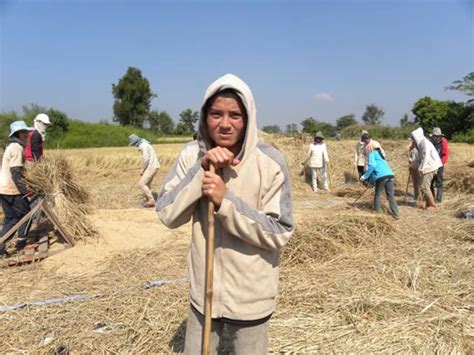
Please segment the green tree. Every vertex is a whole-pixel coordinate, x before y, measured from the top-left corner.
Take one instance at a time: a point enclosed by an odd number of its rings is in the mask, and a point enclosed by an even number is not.
[[[269,125],[262,127],[262,131],[272,134],[277,133],[281,133],[281,129],[278,125],[274,124],[276,125]]]
[[[426,132],[430,132],[435,127],[440,127],[444,134],[449,138],[454,134],[460,132],[465,132],[474,126],[474,105],[459,103],[452,101],[446,101],[434,100],[429,97],[423,97],[414,104],[412,111],[415,116],[415,123],[419,124]]]
[[[298,131],[298,127],[296,123],[291,123],[286,126],[286,133],[291,134],[297,133]]]
[[[449,86],[444,89],[448,90],[454,90],[459,91],[469,96],[473,97],[474,95],[474,72],[470,72],[470,73],[465,76],[464,76],[462,80],[457,80],[453,82]]]
[[[199,118],[199,112],[195,111],[194,112],[190,109],[186,109],[180,113],[180,119],[176,127],[176,133],[182,135],[187,135],[195,133],[195,129],[194,125],[198,122]]]
[[[47,113],[48,109],[48,108],[45,107],[37,104],[32,103],[32,104],[22,106],[23,115],[22,119],[28,124],[32,126],[34,118],[40,113]]]
[[[48,129],[48,133],[47,140],[56,138],[63,135],[68,132],[69,128],[69,119],[66,113],[55,109],[50,108],[46,113],[49,117],[52,125]]]
[[[354,114],[349,114],[341,117],[336,120],[336,128],[339,130],[345,129],[344,128],[358,123],[356,119]]]
[[[117,84],[112,84],[112,92],[115,99],[113,104],[114,120],[122,125],[129,125],[141,128],[147,119],[150,112],[151,102],[152,98],[157,97],[152,91],[148,80],[144,77],[139,69],[133,67],[129,67],[126,74],[120,79]]]
[[[302,131],[313,135],[314,134],[318,131],[317,130],[318,121],[317,121],[312,117],[308,117],[310,118],[307,118],[301,122],[302,130]]]
[[[408,126],[411,122],[410,122],[408,114],[404,114],[404,115],[400,120],[400,127],[404,127]]]
[[[155,133],[162,134],[172,134],[174,129],[174,123],[172,119],[169,114],[165,111],[157,112],[159,111],[151,111],[149,115],[148,119],[150,126],[151,131]]]
[[[314,135],[319,131],[321,131],[324,135],[328,137],[332,137],[335,136],[336,129],[332,124],[325,122],[321,122],[316,120],[312,117],[309,117],[301,122],[301,124],[303,128],[303,132],[310,133],[308,134]]]
[[[362,120],[365,124],[370,125],[377,125],[381,124],[381,121],[385,113],[383,109],[374,104],[371,104],[366,106],[366,110],[362,116]]]

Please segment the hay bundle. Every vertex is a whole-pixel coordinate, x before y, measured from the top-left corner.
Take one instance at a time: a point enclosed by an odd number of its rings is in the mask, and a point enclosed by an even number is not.
[[[88,220],[86,215],[90,212],[88,202],[90,197],[87,191],[80,185],[79,185],[67,159],[61,156],[46,157],[39,162],[27,166],[26,175],[26,181],[30,189],[37,194],[44,195],[63,226],[73,235],[76,240],[97,236],[98,233]]]
[[[474,171],[465,168],[463,169],[457,170],[449,175],[449,179],[446,184],[446,190],[451,192],[464,193],[474,194]]]
[[[385,216],[362,213],[340,213],[335,216],[317,217],[308,224],[297,230],[287,246],[284,250],[282,257],[282,263],[285,265],[297,265],[309,262],[314,262],[321,261],[340,253],[348,248],[358,247],[368,241],[372,242],[376,239],[390,235],[395,231],[395,227]]]
[[[359,184],[355,184],[353,185],[343,185],[336,190],[336,195],[340,197],[344,197],[355,198],[359,197],[365,190],[367,188]]]

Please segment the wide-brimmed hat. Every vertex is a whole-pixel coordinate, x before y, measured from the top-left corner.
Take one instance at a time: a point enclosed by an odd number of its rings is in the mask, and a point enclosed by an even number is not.
[[[432,134],[430,135],[435,136],[443,136],[441,129],[438,127],[434,127],[432,131]]]
[[[16,132],[23,131],[30,131],[34,129],[32,128],[27,126],[25,122],[23,121],[15,121],[10,124],[10,132],[9,137],[13,136]]]
[[[315,136],[315,138],[319,138],[324,139],[323,133],[320,131],[318,131]]]
[[[134,146],[138,145],[141,140],[142,140],[139,136],[135,134],[132,134],[128,137],[129,141],[129,146]]]

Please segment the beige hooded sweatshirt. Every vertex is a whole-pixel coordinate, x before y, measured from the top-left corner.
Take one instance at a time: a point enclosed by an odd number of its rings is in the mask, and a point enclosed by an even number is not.
[[[253,96],[248,86],[236,76],[228,74],[213,82],[206,92],[200,118],[199,139],[186,145],[166,178],[156,206],[161,221],[170,228],[177,228],[192,219],[192,239],[187,261],[190,286],[190,297],[192,305],[203,314],[204,309],[205,267],[208,200],[203,195],[201,189],[204,173],[200,159],[211,146],[205,125],[204,106],[208,98],[217,92],[227,88],[233,88],[241,98],[247,111],[248,121],[242,149],[238,156],[240,163],[236,166],[222,169],[221,175],[226,185],[227,191],[219,210],[215,212],[215,248],[212,317],[239,320],[257,320],[269,315],[275,310],[279,272],[280,250],[288,241],[293,232],[293,223],[289,175],[283,155],[276,149],[259,141],[257,137],[256,112]]]

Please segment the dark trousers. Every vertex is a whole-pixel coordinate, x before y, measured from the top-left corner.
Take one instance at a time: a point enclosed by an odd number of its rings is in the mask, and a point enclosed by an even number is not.
[[[28,199],[24,198],[20,195],[6,195],[0,194],[0,200],[4,214],[4,218],[3,227],[0,233],[0,237],[6,233],[22,218],[30,211],[30,207]],[[25,223],[18,229],[18,234],[19,238],[25,238],[28,231],[29,223]]]
[[[393,176],[388,178],[384,178],[380,180],[376,181],[375,187],[374,200],[374,208],[376,212],[381,212],[381,196],[382,190],[385,190],[389,204],[390,210],[393,217],[399,218],[398,206],[394,194],[394,180]]]
[[[443,166],[438,169],[438,170],[436,174],[431,182],[431,190],[433,195],[438,203],[442,202],[443,192],[443,185],[444,179],[443,175],[444,173],[444,166]],[[435,187],[436,189],[436,195],[435,192]]]
[[[358,164],[357,169],[359,176],[359,180],[360,178],[364,173],[364,168],[366,167],[362,166],[359,166]]]

